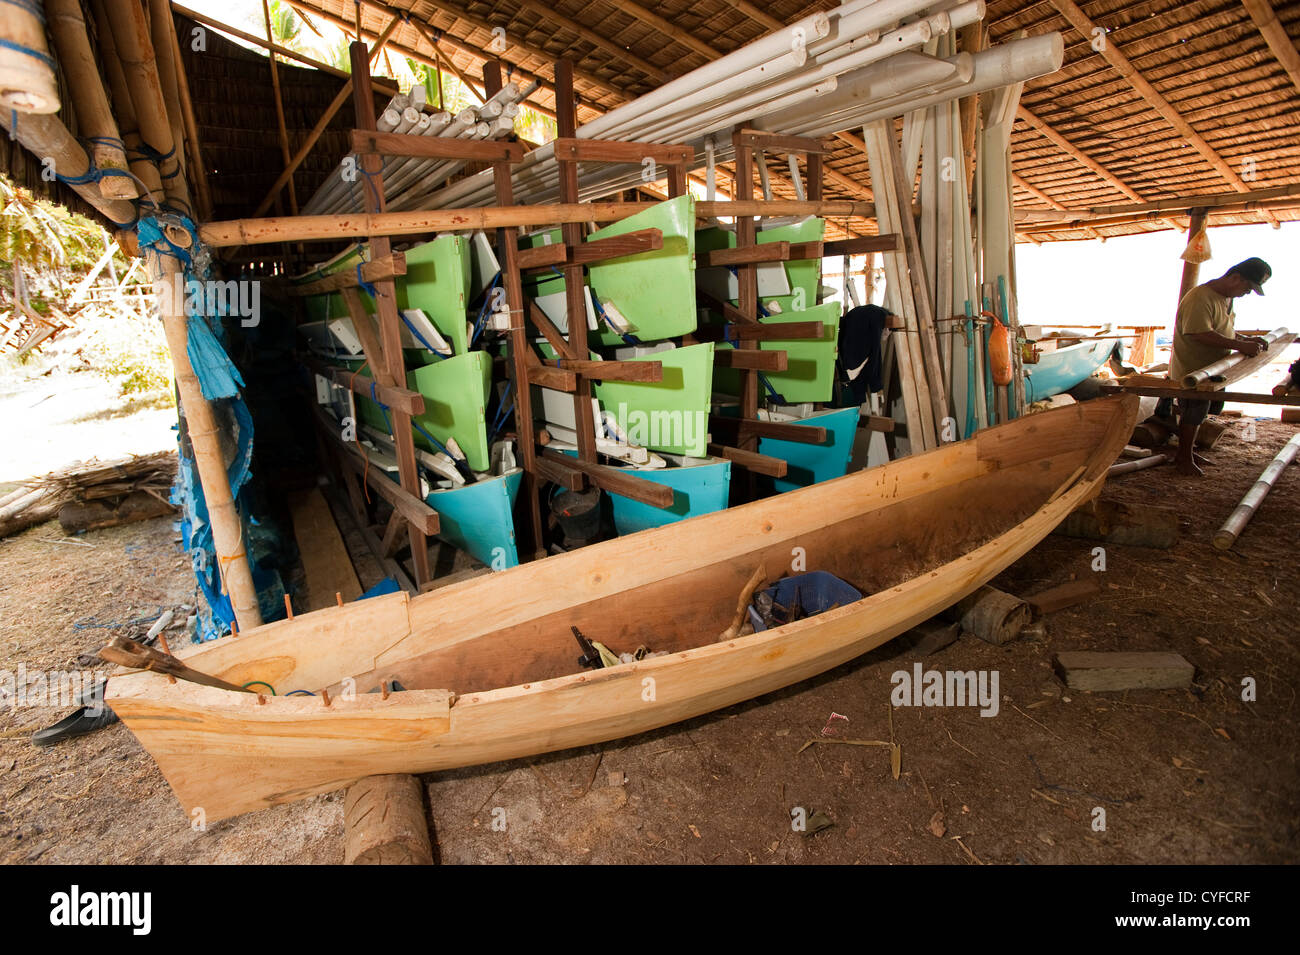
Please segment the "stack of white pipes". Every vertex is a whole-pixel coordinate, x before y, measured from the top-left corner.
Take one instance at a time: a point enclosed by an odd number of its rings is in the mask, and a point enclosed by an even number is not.
[[[425,91],[423,87],[413,87],[410,95],[397,94],[376,121],[378,131],[430,137],[482,140],[503,138],[511,133],[522,102],[537,87],[535,82],[523,90],[517,83],[509,83],[482,105],[462,110],[454,116],[446,112],[424,113]],[[462,161],[408,157],[388,157],[381,168],[388,208],[393,210],[410,209],[425,195],[463,167]],[[358,155],[352,153],[339,164],[339,174],[329,177],[303,209],[303,214],[333,214],[361,211],[364,207],[365,180]]]
[[[872,120],[897,115],[1051,72],[1060,67],[1063,50],[1061,35],[1054,33],[1004,44],[979,53],[940,58],[917,52],[927,41],[984,17],[984,0],[852,0],[833,11],[811,15],[669,83],[578,128],[579,138],[685,143],[695,148],[698,166],[705,163],[705,144],[715,132],[714,162],[732,159],[729,129],[739,123],[778,133],[819,137],[859,127]],[[515,197],[520,204],[558,201],[553,149],[543,145],[514,167]],[[421,199],[420,208],[474,207],[493,203],[496,195],[490,172],[463,180]],[[611,165],[580,168],[579,189],[584,201],[641,184],[640,168]]]

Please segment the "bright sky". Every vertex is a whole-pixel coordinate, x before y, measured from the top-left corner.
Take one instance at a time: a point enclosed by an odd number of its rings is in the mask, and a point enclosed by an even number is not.
[[[1186,245],[1187,234],[1169,230],[1157,233],[1092,241],[1016,245],[1017,280],[1021,321],[1025,324],[1096,324],[1112,321],[1122,324],[1163,324],[1172,327],[1184,262],[1179,257]],[[1281,326],[1296,328],[1300,298],[1300,222],[1284,222],[1279,230],[1267,225],[1211,227],[1207,233],[1213,257],[1200,266],[1200,282],[1218,277],[1236,263],[1253,256],[1265,259],[1275,271],[1260,296],[1250,295],[1236,302],[1237,325],[1241,328],[1272,329]]]

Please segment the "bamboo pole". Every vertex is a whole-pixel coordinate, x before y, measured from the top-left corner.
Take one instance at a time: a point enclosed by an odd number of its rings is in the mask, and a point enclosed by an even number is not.
[[[1296,433],[1277,454],[1214,536],[1213,543],[1216,548],[1222,550],[1230,549],[1252,519],[1264,499],[1271,490],[1282,473],[1300,452],[1300,433]]]
[[[0,109],[28,114],[54,114],[60,107],[52,60],[46,43],[45,28],[40,0],[10,0],[5,7],[5,16],[0,21]]]
[[[184,138],[184,126],[181,113],[177,64],[173,55],[172,37],[174,24],[168,0],[148,0],[150,12],[149,19],[150,37],[155,56],[155,66],[159,79],[167,120],[170,128],[178,162],[183,168],[187,162]]]
[[[112,32],[110,19],[103,0],[89,0],[90,11],[95,22],[98,47],[114,115],[127,151],[129,167],[155,204],[163,200],[162,182],[157,165],[143,157],[140,151],[143,141],[140,135],[136,109]]]
[[[219,570],[240,629],[246,631],[263,623],[242,532],[242,523],[232,494],[220,441],[220,430],[211,405],[204,396],[188,355],[188,327],[185,312],[176,310],[177,297],[172,283],[184,281],[184,273],[177,258],[150,254],[150,263],[160,314],[172,361],[181,408],[187,420],[189,437],[212,529]]]
[[[613,222],[652,208],[656,203],[597,202],[570,204],[552,204],[412,211],[404,212],[239,219],[206,224],[200,228],[200,240],[212,248],[293,241],[326,241],[382,235],[412,235],[443,231],[472,231],[484,229],[543,226],[575,222]],[[696,202],[696,216],[707,218],[738,215],[769,216],[875,217],[875,206],[871,203],[836,201],[757,200],[736,202]]]
[[[1182,384],[1184,388],[1193,389],[1206,382],[1226,376],[1233,367],[1245,360],[1247,356],[1239,352],[1235,352],[1200,369],[1190,372],[1183,377]],[[1270,346],[1280,338],[1288,334],[1287,328],[1277,328],[1263,337],[1265,342]]]
[[[287,168],[291,159],[291,152],[285,118],[283,100],[276,54],[272,50],[268,56],[272,81],[275,110],[282,156],[282,160]],[[286,183],[291,213],[299,215],[299,206],[292,176]],[[262,0],[268,42],[274,42],[274,36],[268,0]]]
[[[125,171],[129,168],[116,121],[113,115],[89,40],[89,35],[79,0],[44,0],[59,59],[76,112],[79,131],[83,137],[92,140],[90,154],[99,169]],[[138,196],[138,190],[133,180],[125,176],[109,175],[100,180],[97,188],[106,199],[130,199]]]
[[[7,110],[0,110],[0,126],[35,156],[53,159],[54,168],[65,175],[78,176],[88,169],[90,159],[80,145],[56,116],[51,114],[18,114],[14,129],[14,114]],[[123,200],[105,198],[94,183],[74,184],[67,184],[107,218],[119,226],[135,221],[136,211],[133,205]]]
[[[1178,296],[1178,305],[1187,294],[1198,285],[1200,263],[1184,260]],[[1204,228],[1206,221],[1206,214],[1204,209],[1194,209],[1190,214],[1188,232],[1188,247],[1195,240],[1199,232]]]
[[[157,161],[163,192],[168,200],[192,210],[187,180],[171,127],[148,25],[143,8],[137,0],[103,0],[103,8],[109,21],[126,82],[136,114],[140,134],[145,144],[163,157]]]

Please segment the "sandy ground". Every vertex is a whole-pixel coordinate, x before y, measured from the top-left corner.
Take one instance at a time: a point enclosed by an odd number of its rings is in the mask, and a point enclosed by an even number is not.
[[[1103,497],[1180,508],[1181,540],[1169,551],[1109,546],[1102,596],[1046,617],[1044,635],[996,647],[969,637],[921,661],[926,668],[999,671],[1001,701],[995,718],[969,708],[890,708],[891,675],[915,662],[896,642],[820,677],[711,715],[628,740],[425,778],[440,860],[447,863],[638,862],[1025,863],[1283,863],[1296,861],[1300,796],[1296,694],[1300,665],[1294,634],[1300,599],[1294,571],[1294,542],[1300,534],[1300,472],[1290,468],[1233,552],[1214,551],[1209,537],[1295,427],[1243,418],[1208,455],[1214,464],[1200,483],[1160,467],[1111,480]],[[337,863],[343,860],[342,793],[335,793],[199,828],[183,811],[154,763],[123,724],[47,749],[33,748],[25,736],[69,711],[59,706],[0,707],[0,861],[8,863]],[[53,522],[0,542],[0,671],[98,668],[92,653],[113,633],[142,633],[153,615],[194,601],[192,578],[167,518],[87,534],[70,544]],[[1192,689],[1098,694],[1070,692],[1052,671],[1054,653],[1078,649],[1174,650],[1197,667]],[[1028,594],[1091,571],[1094,542],[1051,536],[995,582],[1013,593]],[[809,740],[889,740],[902,746],[901,776],[893,778],[886,748]],[[794,830],[799,815],[832,823],[814,836]],[[34,400],[29,392],[0,402],[0,420],[12,421],[14,404]],[[1245,678],[1255,681],[1257,700],[1241,699]]]

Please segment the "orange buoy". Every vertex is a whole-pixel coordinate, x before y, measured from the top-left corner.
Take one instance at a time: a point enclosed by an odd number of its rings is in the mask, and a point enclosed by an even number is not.
[[[992,328],[988,344],[989,365],[994,385],[1005,386],[1012,382],[1012,368],[1011,337],[1008,327],[996,320],[992,324]]]

